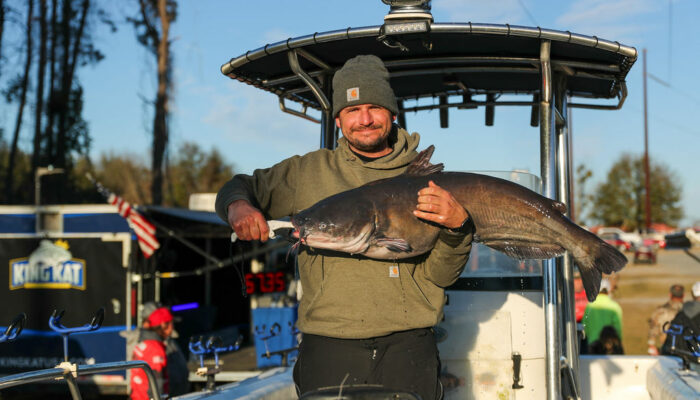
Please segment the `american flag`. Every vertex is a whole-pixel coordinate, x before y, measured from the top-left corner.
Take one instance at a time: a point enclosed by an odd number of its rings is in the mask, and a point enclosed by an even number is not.
[[[129,225],[137,236],[139,245],[146,258],[149,258],[160,246],[155,234],[156,230],[155,226],[152,224],[127,202],[123,198],[111,192],[108,197],[108,202],[113,205],[117,206],[119,214],[128,221]]]
[[[138,240],[139,245],[145,257],[149,258],[160,246],[155,234],[157,228],[144,217],[124,199],[108,190],[89,173],[86,173],[86,177],[96,186],[98,191],[107,198],[108,203],[116,206],[120,215],[125,218],[136,235]]]

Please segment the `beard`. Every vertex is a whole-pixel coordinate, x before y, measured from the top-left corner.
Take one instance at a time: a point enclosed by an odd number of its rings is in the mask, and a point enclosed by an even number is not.
[[[373,125],[369,127],[360,129],[352,129],[350,135],[344,135],[349,144],[358,150],[365,152],[374,152],[384,150],[387,146],[392,144],[388,139],[390,135],[390,131],[370,139],[362,140],[357,138],[362,137],[362,131],[368,130],[387,129],[384,125],[379,124],[377,125]]]

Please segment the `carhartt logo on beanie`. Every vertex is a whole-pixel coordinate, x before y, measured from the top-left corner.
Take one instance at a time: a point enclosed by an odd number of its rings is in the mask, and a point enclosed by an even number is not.
[[[388,109],[394,115],[398,114],[398,105],[393,91],[389,83],[389,74],[380,58],[373,55],[359,55],[347,61],[335,74],[332,81],[333,91],[333,116],[336,117],[343,108],[353,105],[370,104],[378,105]]]

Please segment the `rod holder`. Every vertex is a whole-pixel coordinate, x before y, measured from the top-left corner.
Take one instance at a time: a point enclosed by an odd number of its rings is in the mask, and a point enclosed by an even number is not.
[[[20,313],[14,318],[6,329],[4,333],[0,337],[0,343],[13,341],[17,338],[23,329],[26,321],[27,317],[25,313]]]
[[[58,311],[54,310],[49,320],[49,327],[54,331],[60,334],[63,338],[64,360],[66,363],[68,360],[68,336],[73,333],[87,332],[94,331],[100,328],[104,319],[104,308],[100,308],[94,315],[89,323],[78,327],[66,327],[61,324],[61,320],[64,315],[65,310]]]

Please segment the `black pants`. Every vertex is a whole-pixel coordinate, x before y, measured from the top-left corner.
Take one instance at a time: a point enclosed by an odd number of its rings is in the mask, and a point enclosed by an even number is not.
[[[299,349],[299,353],[293,372],[294,380],[300,395],[316,389],[341,386],[375,384],[391,389],[416,393],[424,400],[440,399],[442,395],[442,388],[439,382],[440,361],[433,331],[430,327],[394,333],[381,337],[366,339],[340,339],[308,334],[304,334]]]

